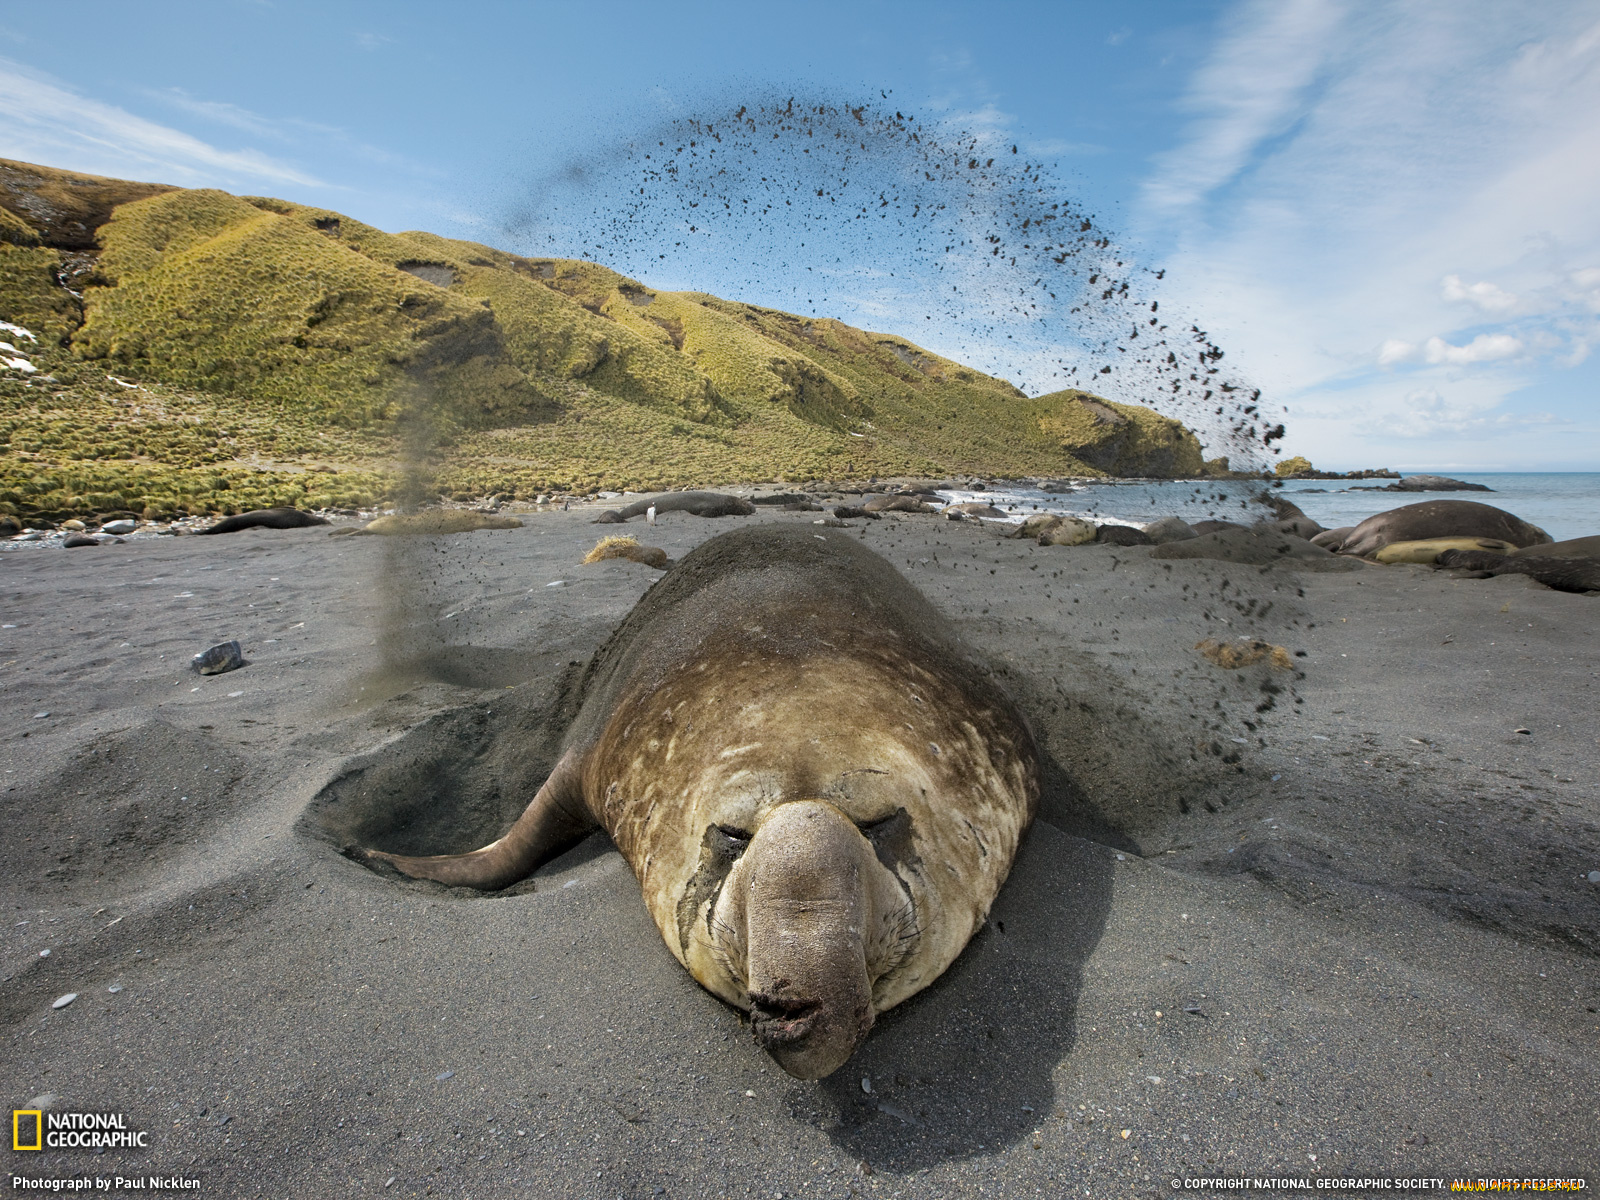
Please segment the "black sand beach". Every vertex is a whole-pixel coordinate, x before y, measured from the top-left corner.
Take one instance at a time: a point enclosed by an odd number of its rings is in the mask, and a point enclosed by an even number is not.
[[[600,535],[593,505],[523,515],[525,528],[428,539],[334,538],[317,528],[7,554],[0,654],[4,722],[4,1074],[10,1107],[124,1113],[150,1149],[10,1154],[8,1176],[184,1176],[205,1196],[1087,1196],[1171,1194],[1173,1179],[1231,1176],[1458,1178],[1600,1176],[1600,881],[1600,658],[1594,597],[1554,592],[1517,575],[1474,581],[1411,565],[1330,570],[1158,558],[1144,547],[1041,547],[968,522],[894,513],[856,528],[999,665],[1046,752],[1044,805],[986,927],[943,979],[886,1016],[846,1068],[819,1084],[790,1080],[755,1044],[740,1015],[700,989],[662,946],[628,867],[598,834],[510,891],[490,896],[384,877],[341,856],[340,847],[374,833],[436,851],[467,849],[498,836],[550,767],[577,671],[659,573],[627,560],[578,565]],[[676,513],[627,531],[675,556],[737,523],[815,520],[814,514],[767,512],[714,521]],[[1289,650],[1293,667],[1218,668],[1193,648],[1205,638],[1257,637]],[[191,654],[236,637],[249,665],[205,679],[187,669]]]

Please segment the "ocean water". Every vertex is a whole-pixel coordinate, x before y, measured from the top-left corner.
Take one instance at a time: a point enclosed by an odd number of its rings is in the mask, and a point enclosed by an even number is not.
[[[1600,473],[1590,472],[1457,474],[1450,477],[1490,487],[1492,492],[1401,493],[1380,490],[1391,480],[1294,480],[1272,491],[1294,502],[1309,517],[1328,528],[1353,525],[1374,514],[1430,499],[1465,499],[1496,506],[1544,529],[1556,540],[1600,534]],[[1036,511],[1084,517],[1103,523],[1142,524],[1170,515],[1189,521],[1223,519],[1248,524],[1267,515],[1268,509],[1250,499],[1264,485],[1249,481],[1136,481],[1095,482],[1076,485],[1071,493],[1056,494],[1026,487],[980,492],[957,491],[942,493],[955,500],[986,500],[1019,519]]]

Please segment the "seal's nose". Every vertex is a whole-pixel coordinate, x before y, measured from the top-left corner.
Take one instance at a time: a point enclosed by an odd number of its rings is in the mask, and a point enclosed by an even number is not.
[[[770,1053],[781,1047],[791,1046],[805,1039],[814,1030],[820,1007],[819,1002],[765,994],[751,995],[751,1021],[756,1040]]]
[[[876,865],[871,846],[843,813],[825,802],[803,801],[780,805],[758,828],[742,861],[740,881],[747,890],[748,983],[753,1031],[758,1041],[790,1075],[808,1079],[822,1078],[843,1064],[874,1022],[862,932],[870,914],[863,873]]]

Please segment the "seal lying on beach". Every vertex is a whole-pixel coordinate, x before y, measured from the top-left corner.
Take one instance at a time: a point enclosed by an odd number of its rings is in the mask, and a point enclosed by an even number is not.
[[[597,826],[607,831],[639,879],[647,906],[670,950],[703,987],[750,1014],[756,1038],[789,1074],[821,1078],[845,1063],[879,1014],[927,986],[951,964],[985,919],[1038,803],[1038,754],[1026,723],[984,664],[975,659],[926,600],[885,561],[847,535],[767,524],[710,540],[688,555],[647,593],[592,661],[561,759],[507,835],[474,853],[416,858],[366,851],[411,876],[484,889],[508,887]]]
[[[200,534],[221,534],[235,532],[250,528],[289,529],[331,524],[327,519],[308,512],[291,507],[278,507],[262,510],[255,510],[227,517],[206,528],[195,531]]]
[[[1540,556],[1524,553],[1500,554],[1489,551],[1452,549],[1439,554],[1436,561],[1439,567],[1462,569],[1484,576],[1495,576],[1512,573],[1525,575],[1553,589],[1568,592],[1600,592],[1600,560],[1586,556]]]
[[[1459,538],[1487,538],[1508,542],[1517,548],[1549,543],[1552,539],[1545,531],[1498,508],[1473,501],[1449,500],[1432,500],[1404,506],[1370,517],[1358,524],[1342,542],[1338,552],[1345,555],[1371,556],[1391,543]]]
[[[735,496],[703,491],[669,493],[640,499],[619,510],[608,510],[601,513],[593,523],[624,523],[632,518],[645,515],[653,506],[657,513],[680,511],[703,517],[717,517],[729,515],[751,515],[757,510],[751,502]]]

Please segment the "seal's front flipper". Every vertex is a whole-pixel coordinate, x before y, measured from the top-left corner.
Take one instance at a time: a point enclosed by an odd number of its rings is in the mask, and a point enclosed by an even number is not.
[[[518,882],[542,864],[578,842],[597,826],[581,796],[581,772],[576,751],[567,751],[515,824],[503,837],[480,849],[462,854],[410,857],[364,848],[351,856],[388,863],[407,876],[484,890],[497,890]]]

